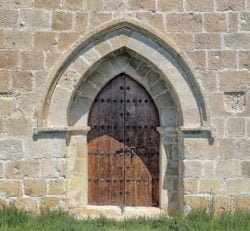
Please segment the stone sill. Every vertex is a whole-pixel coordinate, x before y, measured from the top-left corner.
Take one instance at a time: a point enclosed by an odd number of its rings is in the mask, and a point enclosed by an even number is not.
[[[38,135],[44,133],[69,133],[80,133],[87,134],[88,131],[90,131],[90,127],[89,126],[75,127],[67,126],[69,127],[44,127],[34,128],[33,131],[34,135]]]
[[[97,218],[101,216],[108,218],[120,220],[131,218],[137,218],[141,217],[156,218],[160,216],[167,216],[167,212],[166,211],[159,208],[153,207],[126,207],[123,209],[118,206],[99,206],[89,205],[83,208],[75,208],[70,210],[70,214],[71,213],[77,216],[77,218],[81,219],[88,218]]]

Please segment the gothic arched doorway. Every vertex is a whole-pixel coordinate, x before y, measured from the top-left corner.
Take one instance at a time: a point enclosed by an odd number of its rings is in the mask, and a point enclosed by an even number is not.
[[[125,74],[120,74],[109,82],[100,92],[95,99],[90,111],[88,123],[91,129],[88,135],[88,204],[93,205],[114,205],[137,206],[149,207],[152,206],[159,206],[159,156],[160,136],[156,130],[159,125],[159,114],[153,100],[144,87]]]

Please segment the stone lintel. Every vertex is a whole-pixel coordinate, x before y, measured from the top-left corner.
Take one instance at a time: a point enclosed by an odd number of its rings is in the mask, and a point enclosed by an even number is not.
[[[85,126],[77,127],[65,126],[67,127],[42,127],[34,128],[33,131],[34,135],[38,135],[44,133],[79,133],[77,134],[81,133],[86,135],[91,128],[89,126]]]

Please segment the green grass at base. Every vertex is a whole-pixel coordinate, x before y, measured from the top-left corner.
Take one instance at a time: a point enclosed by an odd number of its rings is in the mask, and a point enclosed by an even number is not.
[[[244,211],[238,211],[232,214],[230,213],[223,213],[219,216],[214,216],[201,210],[194,211],[186,216],[179,214],[177,214],[171,218],[162,217],[155,219],[142,218],[134,219],[129,219],[122,221],[118,221],[102,217],[97,219],[93,219],[77,220],[72,216],[65,212],[58,211],[56,212],[43,212],[39,215],[33,215],[23,211],[19,211],[13,207],[0,211],[0,231],[93,231],[97,230],[104,231],[118,231],[122,230],[131,231],[150,231],[154,230],[175,231],[250,231],[250,212]]]

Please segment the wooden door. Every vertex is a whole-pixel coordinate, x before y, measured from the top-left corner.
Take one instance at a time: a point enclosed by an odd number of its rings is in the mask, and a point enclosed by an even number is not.
[[[156,129],[159,124],[159,116],[155,105],[151,97],[141,85],[125,74],[121,74],[108,83],[101,91],[96,98],[92,106],[89,117],[89,125],[91,129],[88,135],[88,203],[94,205],[114,205],[137,206],[147,207],[159,205],[159,135]]]

